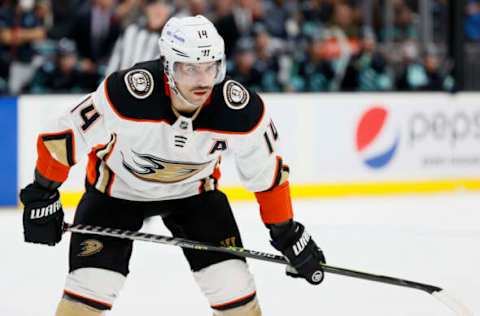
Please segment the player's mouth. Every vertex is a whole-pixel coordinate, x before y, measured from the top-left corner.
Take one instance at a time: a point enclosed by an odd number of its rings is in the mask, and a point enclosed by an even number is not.
[[[206,90],[196,90],[192,92],[197,96],[202,96],[206,95],[208,91]]]

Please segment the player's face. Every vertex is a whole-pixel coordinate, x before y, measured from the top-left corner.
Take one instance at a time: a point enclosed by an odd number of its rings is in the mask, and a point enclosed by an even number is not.
[[[213,88],[219,67],[218,62],[209,62],[205,63],[192,64],[188,63],[175,63],[175,72],[174,76],[177,87],[185,98],[194,105],[202,105],[208,98]]]

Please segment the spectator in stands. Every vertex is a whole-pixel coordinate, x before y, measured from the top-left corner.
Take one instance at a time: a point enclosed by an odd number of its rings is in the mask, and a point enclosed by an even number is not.
[[[118,5],[116,6],[114,15],[116,20],[120,21],[121,28],[122,30],[134,23],[142,16],[143,12],[143,8],[148,1],[142,0],[117,0]]]
[[[335,76],[335,72],[329,54],[328,48],[326,43],[322,37],[317,37],[312,39],[307,51],[307,53],[303,60],[297,61],[294,64],[292,68],[291,87],[292,90],[301,92],[330,91],[331,89],[331,83]]]
[[[382,30],[383,23],[379,17],[384,15],[383,7],[387,2],[373,0],[373,16],[364,16],[383,40],[387,34],[394,41],[389,47],[377,47],[374,38],[362,39],[363,15],[367,7],[362,0],[87,0],[3,0],[0,5],[0,93],[5,94],[7,85],[14,94],[35,72],[35,65],[42,65],[41,59],[34,58],[39,53],[48,59],[43,68],[58,62],[48,57],[49,41],[68,37],[76,42],[78,62],[74,68],[93,79],[119,69],[128,67],[139,61],[156,58],[159,52],[156,40],[165,20],[170,16],[203,14],[211,18],[227,43],[226,50],[228,65],[234,69],[242,82],[259,81],[248,85],[256,85],[259,91],[334,91],[345,90],[373,91],[389,89],[393,81],[405,90],[420,90],[430,85],[422,82],[431,82],[432,89],[437,86],[435,61],[430,58],[402,58],[402,52],[407,51],[417,39],[417,16],[413,9],[418,5],[418,0],[393,0],[388,2],[394,9],[393,30]],[[467,38],[480,41],[480,0],[467,0],[465,28]],[[26,21],[35,21],[29,32],[12,32],[8,23],[21,12],[34,18],[16,19],[18,25]],[[445,14],[445,0],[432,0],[435,31],[442,28],[444,20],[437,17]],[[235,51],[237,41],[243,37],[250,37],[253,42],[252,48]],[[12,68],[16,69],[12,80],[7,79]],[[255,78],[246,75],[245,69],[250,69]],[[126,28],[121,38],[117,41],[120,30]],[[24,42],[20,43],[19,36],[11,37],[22,33]],[[70,53],[65,55],[65,61],[72,60]],[[388,49],[388,54],[381,55],[382,49]],[[15,30],[26,29],[22,26],[15,26]],[[46,28],[49,38],[44,41]],[[25,34],[30,34],[30,39],[26,40]],[[115,53],[110,53],[115,45]],[[34,2],[36,9],[31,9]]]
[[[480,0],[469,0],[466,7],[465,30],[466,36],[469,40],[476,41],[480,41]]]
[[[22,88],[32,77],[36,67],[41,61],[34,58],[37,56],[34,48],[34,44],[46,38],[46,30],[44,26],[44,22],[40,17],[35,10],[35,4],[33,0],[11,1],[3,1],[0,10],[0,77],[4,81],[8,81],[8,89],[10,93],[15,94],[19,92]]]
[[[343,91],[384,91],[392,89],[393,83],[387,68],[387,62],[384,56],[377,49],[375,35],[371,32],[366,31],[363,37],[361,45],[361,50],[356,54],[351,59],[342,82],[341,87]]]
[[[453,79],[448,73],[446,67],[441,67],[440,59],[436,54],[432,53],[426,53],[423,59],[423,64],[426,72],[427,80],[427,84],[422,87],[423,90],[430,91],[451,91],[453,88]]]
[[[401,91],[438,91],[453,90],[453,80],[447,73],[448,69],[442,70],[440,66],[440,62],[438,56],[432,52],[426,52],[422,59],[416,57],[416,53],[413,53],[414,48],[411,48],[412,51],[406,51],[404,57],[404,68],[397,80],[397,89]]]
[[[420,61],[419,52],[418,42],[411,40],[404,43],[401,48],[402,64],[397,76],[396,83],[396,88],[401,91],[420,90],[422,86],[426,85],[427,81],[425,70],[423,66]]]
[[[233,48],[236,47],[237,41],[243,36],[252,36],[253,26],[255,22],[261,21],[263,13],[262,5],[261,1],[251,0],[238,0],[237,4],[232,3],[230,7],[223,6],[219,6],[223,9],[222,16],[214,23],[220,35],[224,38],[225,43],[229,43],[230,44],[225,46],[225,53],[227,58],[230,59],[233,53]],[[229,14],[226,14],[225,10],[229,10]]]
[[[333,13],[330,21],[323,29],[320,33],[324,41],[321,48],[323,56],[328,64],[330,64],[335,74],[328,85],[328,90],[335,91],[339,90],[347,68],[353,56],[359,53],[360,49],[360,26],[357,20],[352,6],[345,2],[336,2],[333,7]],[[316,37],[320,36],[317,33]]]
[[[115,0],[91,0],[91,2],[86,2],[81,10],[72,26],[72,30],[68,37],[73,39],[76,45],[79,57],[84,69],[88,69],[91,74],[96,73],[103,73],[105,70],[101,68],[106,64],[116,40],[120,33],[120,22],[115,17]]]
[[[261,91],[262,85],[262,79],[261,81],[262,74],[255,68],[255,64],[256,58],[254,47],[254,43],[252,38],[241,38],[237,43],[235,50],[234,57],[234,61],[230,68],[228,72],[230,77],[235,80],[245,85],[250,87],[253,91]]]
[[[360,37],[360,33],[361,29],[353,8],[348,4],[344,2],[339,2],[334,5],[332,18],[329,24],[329,27],[332,31],[337,30],[342,30],[347,38],[352,39],[357,39]]]
[[[261,74],[261,79],[262,83],[261,87],[261,91],[269,92],[282,91],[281,81],[282,82],[281,76],[282,72],[280,68],[280,58],[284,52],[285,48],[285,43],[279,39],[271,36],[264,25],[259,23],[254,27],[255,45],[255,53],[256,57],[255,66],[256,70]],[[287,75],[283,80],[283,83],[289,79]]]
[[[213,3],[213,14],[212,19],[214,20],[218,20],[227,16],[231,14],[233,9],[234,4],[234,0],[215,0]]]
[[[83,91],[94,91],[100,78],[99,74],[93,74],[83,70],[81,64],[78,59],[74,42],[66,39],[63,39],[58,42],[58,46],[55,54],[52,59],[47,61],[39,68],[26,91],[30,93],[79,93]]]
[[[75,16],[79,9],[81,4],[81,0],[65,0],[61,1],[50,1],[50,6],[52,18],[52,24],[48,32],[48,37],[52,39],[58,40],[63,38],[67,36],[71,31],[73,24],[75,20]]]
[[[307,1],[302,2],[301,7],[302,14],[304,18],[305,23],[313,22],[324,25],[331,21],[334,9],[334,3],[337,1],[331,0],[313,0]]]
[[[144,9],[144,15],[137,23],[130,25],[116,43],[112,54],[110,58],[106,72],[107,75],[117,70],[128,68],[139,62],[145,61],[157,58],[160,56],[158,41],[161,31],[164,25],[173,12],[172,7],[160,0],[147,0]]]
[[[268,18],[264,20],[264,24],[266,29],[271,36],[275,38],[280,38],[286,40],[288,36],[287,24],[290,20],[291,16],[294,11],[295,7],[293,3],[282,0],[275,0],[266,3],[265,14]]]
[[[183,8],[181,8],[177,13],[176,11],[175,16],[180,17],[188,16],[203,15],[209,18],[210,18],[211,12],[209,9],[209,5],[206,0],[187,0]]]
[[[403,1],[397,1],[395,8],[395,12],[394,27],[392,37],[393,41],[397,42],[401,42],[418,38],[417,29],[415,23],[417,22],[415,21],[416,17],[415,14],[409,6]]]

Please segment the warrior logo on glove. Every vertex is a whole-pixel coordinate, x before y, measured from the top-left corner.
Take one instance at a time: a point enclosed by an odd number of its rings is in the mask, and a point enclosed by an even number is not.
[[[311,236],[307,233],[309,232],[304,231],[303,234],[300,239],[293,247],[294,254],[297,256],[303,251],[311,238]]]
[[[32,209],[30,215],[30,219],[37,219],[51,215],[55,213],[62,208],[61,202],[58,199],[56,202],[45,207],[34,209]]]

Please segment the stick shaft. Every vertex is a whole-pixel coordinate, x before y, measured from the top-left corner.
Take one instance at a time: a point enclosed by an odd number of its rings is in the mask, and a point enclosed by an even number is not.
[[[117,229],[86,225],[70,225],[66,224],[65,230],[76,233],[90,234],[144,241],[176,246],[184,248],[202,251],[212,251],[226,253],[242,257],[288,265],[290,263],[283,256],[264,252],[237,247],[225,247],[212,245],[195,241],[146,233]],[[322,264],[324,271],[329,273],[394,285],[417,289],[431,293],[441,291],[441,288],[431,285],[411,281],[387,276],[379,275],[363,272]]]
[[[278,255],[236,247],[225,247],[213,245],[185,239],[131,231],[86,225],[76,225],[64,224],[64,231],[68,231],[75,233],[89,234],[144,241],[176,246],[201,251],[211,251],[227,253],[242,257],[288,265],[289,263],[285,257]],[[473,316],[473,314],[467,307],[440,288],[435,286],[397,278],[363,272],[322,264],[321,264],[325,272],[360,279],[416,289],[432,294],[459,316]]]

